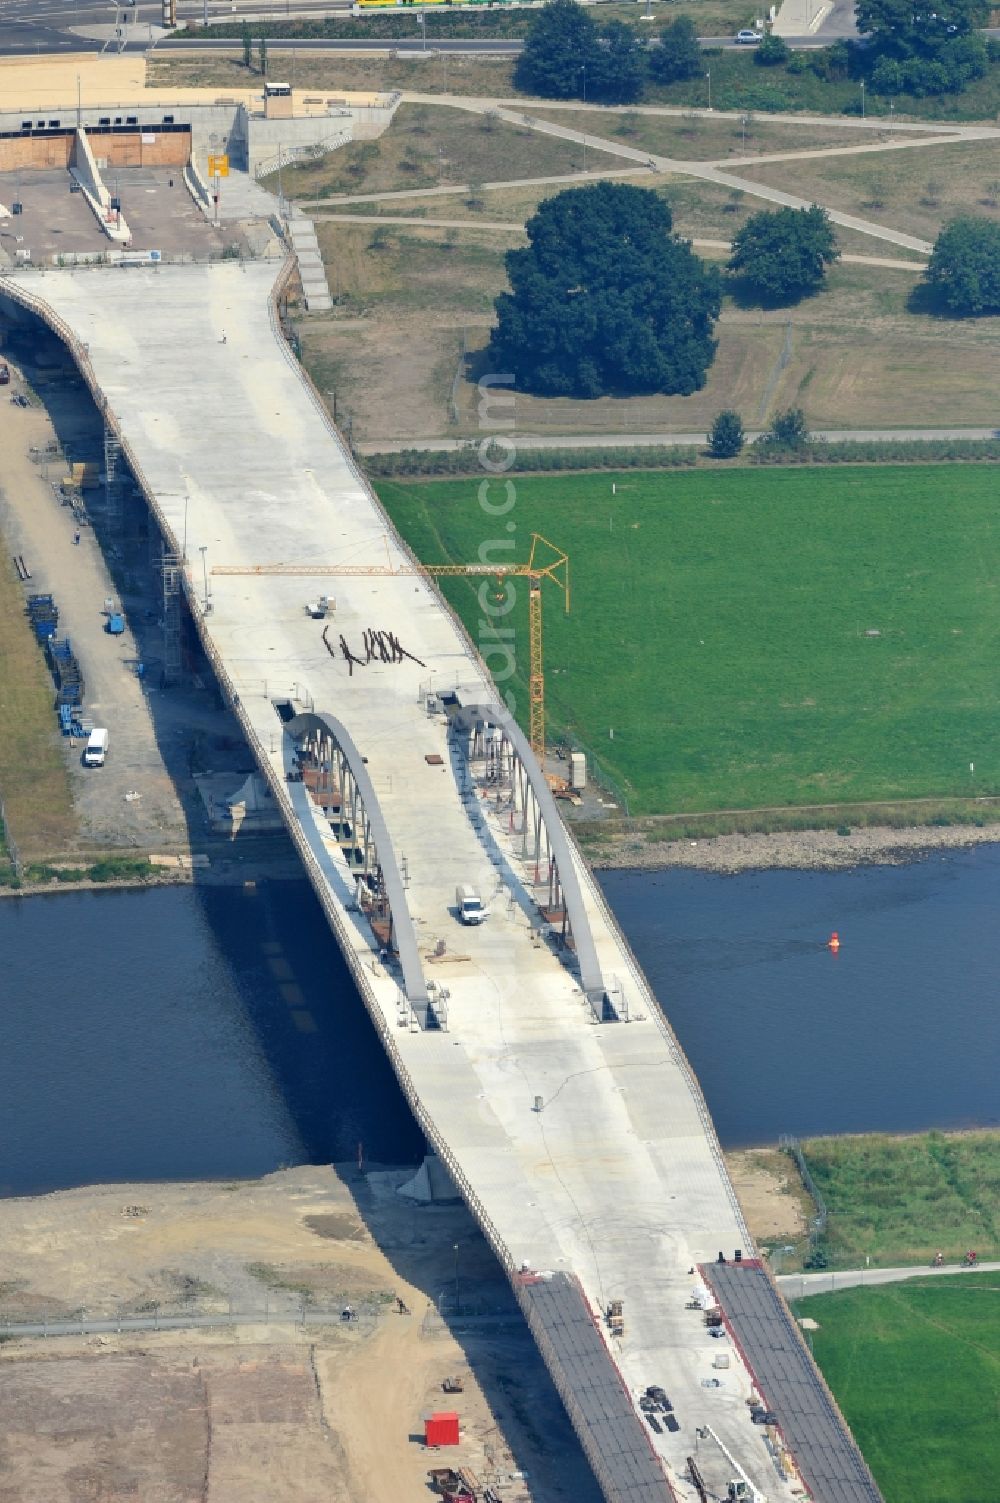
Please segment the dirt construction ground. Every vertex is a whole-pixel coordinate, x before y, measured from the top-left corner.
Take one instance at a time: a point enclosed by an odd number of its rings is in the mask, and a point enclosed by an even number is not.
[[[126,1499],[149,1503],[313,1503],[317,1500],[403,1500],[427,1497],[427,1469],[437,1465],[467,1465],[508,1503],[531,1499],[563,1503],[597,1503],[598,1492],[498,1266],[461,1205],[415,1207],[394,1191],[413,1171],[367,1175],[307,1167],[240,1184],[110,1186],[0,1203],[0,1320],[161,1307],[197,1315],[234,1308],[237,1323],[230,1328],[4,1340],[0,1350],[0,1503],[115,1503]],[[436,1409],[458,1410],[462,1441],[455,1450],[429,1451],[423,1446],[421,1415]],[[298,1308],[306,1290],[310,1309],[338,1312],[344,1303],[380,1314],[353,1322],[318,1325],[273,1312]],[[449,1309],[459,1267],[461,1316]],[[445,1395],[442,1382],[460,1376],[463,1392]]]
[[[314,1503],[425,1499],[430,1466],[468,1466],[507,1503],[599,1503],[596,1486],[496,1261],[461,1204],[419,1206],[396,1193],[412,1170],[360,1172],[345,1166],[290,1169],[255,1182],[102,1186],[0,1203],[0,1503]],[[801,1195],[778,1152],[752,1150],[728,1156],[752,1229],[761,1240],[794,1240],[804,1226]],[[79,1336],[3,1337],[3,1324],[85,1316],[145,1318],[146,1329]],[[428,1451],[421,1440],[421,1416],[435,1409],[456,1409],[462,1440],[456,1450]],[[190,1319],[190,1329],[156,1331],[156,1309]],[[353,1323],[338,1319],[345,1303],[363,1314]],[[455,1375],[464,1391],[445,1395],[441,1383]]]

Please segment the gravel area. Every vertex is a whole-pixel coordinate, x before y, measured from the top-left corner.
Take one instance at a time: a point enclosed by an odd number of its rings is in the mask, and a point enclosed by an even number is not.
[[[733,834],[695,841],[647,841],[625,832],[607,838],[599,847],[587,851],[591,865],[598,869],[618,868],[647,869],[686,867],[726,873],[768,868],[841,870],[860,865],[900,865],[920,859],[933,850],[1000,842],[1000,823],[981,826],[965,826],[896,828],[875,826],[855,829],[843,837],[834,831],[779,832],[772,834]]]

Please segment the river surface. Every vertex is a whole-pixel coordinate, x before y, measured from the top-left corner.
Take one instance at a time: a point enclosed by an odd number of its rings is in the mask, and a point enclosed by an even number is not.
[[[983,845],[960,851],[939,851],[912,865],[831,872],[769,871],[728,876],[684,870],[602,873],[602,885],[702,1084],[724,1147],[773,1142],[781,1134],[807,1135],[996,1125],[1000,1119],[1000,846]],[[833,930],[842,942],[836,955],[826,947]]]
[[[62,894],[0,900],[0,952],[3,967],[0,1045],[0,1194],[29,1194],[94,1182],[253,1177],[285,1165],[355,1159],[360,1142],[368,1159],[419,1163],[423,1142],[311,889],[305,882],[261,884],[254,895],[240,889],[185,887]]]
[[[417,1162],[423,1142],[315,900],[305,883],[262,884],[253,895],[224,887],[67,894],[0,901],[2,996],[0,1031],[0,1194],[29,1194],[94,1182],[246,1177],[296,1163],[354,1159],[360,1143],[370,1161]],[[602,883],[701,1081],[724,1145],[771,1142],[779,1135],[995,1124],[1000,1116],[997,980],[1000,975],[1000,847],[982,846],[906,866],[831,873],[769,872],[728,877],[688,871],[604,873]],[[844,943],[835,957],[824,944],[835,928]]]

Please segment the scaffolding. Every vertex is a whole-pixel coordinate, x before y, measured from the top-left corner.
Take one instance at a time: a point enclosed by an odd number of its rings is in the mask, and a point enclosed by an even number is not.
[[[165,686],[178,682],[182,674],[181,631],[182,564],[176,553],[163,545],[161,556],[161,566],[163,621],[163,659],[162,678]]]
[[[122,488],[118,474],[118,466],[121,454],[121,443],[117,433],[105,419],[104,430],[104,473],[106,518],[108,526],[116,532],[120,529],[122,518]]]

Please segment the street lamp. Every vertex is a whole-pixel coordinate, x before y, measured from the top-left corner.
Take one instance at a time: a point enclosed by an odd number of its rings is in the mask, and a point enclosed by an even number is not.
[[[422,35],[422,50],[426,51],[426,14],[425,10],[421,9],[418,18],[421,27]]]
[[[586,126],[584,121],[583,142],[583,172],[587,173],[587,139]],[[586,64],[582,64],[580,70],[582,77],[582,100],[584,107],[586,104]]]
[[[456,1314],[460,1309],[459,1272],[459,1244],[455,1243],[453,1246],[455,1265],[455,1304]]]
[[[709,69],[705,75],[707,80],[708,92],[708,109],[712,110],[711,87],[711,72]]]
[[[207,545],[200,545],[200,551],[202,556],[203,568],[204,602],[204,607],[207,612],[209,600],[209,591],[207,571],[207,562],[206,558],[207,552]]]
[[[894,124],[894,101],[890,99],[889,104],[890,124],[889,129],[890,137],[892,136]]]
[[[865,119],[865,83],[862,79],[860,83],[861,103],[861,111],[862,119]]]

